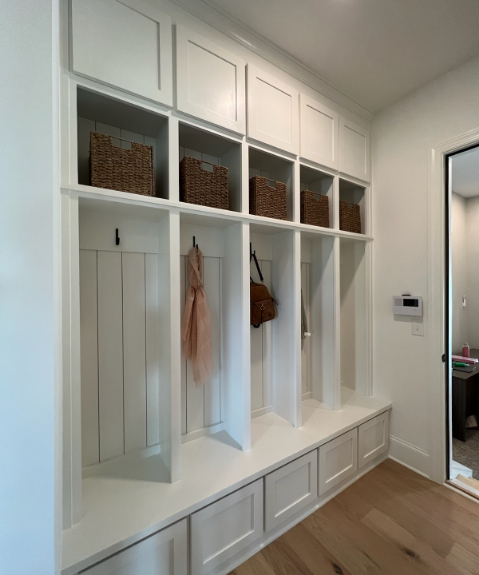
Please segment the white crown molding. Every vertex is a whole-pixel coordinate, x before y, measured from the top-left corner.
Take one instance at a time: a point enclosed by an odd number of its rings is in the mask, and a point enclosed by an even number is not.
[[[344,108],[370,122],[373,118],[374,114],[329,84],[303,63],[253,31],[227,13],[212,5],[206,0],[169,0],[174,4],[193,15],[263,58]]]

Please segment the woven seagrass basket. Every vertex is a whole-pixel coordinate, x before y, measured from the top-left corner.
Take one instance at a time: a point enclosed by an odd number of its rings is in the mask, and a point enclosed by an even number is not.
[[[260,176],[256,176],[250,179],[249,200],[249,208],[250,214],[260,216],[285,220],[287,219],[286,184]],[[275,186],[270,186],[268,182],[274,182]]]
[[[228,187],[228,168],[223,166],[215,165],[191,157],[185,156],[180,163],[180,200],[184,202],[222,209],[229,210]],[[203,167],[206,164],[213,167],[211,171]]]
[[[90,135],[90,180],[92,186],[142,195],[155,196],[154,184],[152,147],[127,140],[110,136],[93,131]],[[113,144],[113,139],[131,143],[130,149],[121,148]]]
[[[317,226],[329,228],[329,200],[328,196],[319,194],[319,193],[308,190],[303,190],[300,195],[301,223]]]
[[[360,205],[340,200],[340,229],[344,231],[352,232],[362,234],[361,227]]]

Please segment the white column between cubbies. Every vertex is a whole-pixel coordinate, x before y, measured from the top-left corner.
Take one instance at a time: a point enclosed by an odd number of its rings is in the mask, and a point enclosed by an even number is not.
[[[243,138],[241,145],[241,212],[244,214],[249,214],[249,147]],[[249,258],[249,251],[248,256]]]
[[[292,383],[294,387],[293,391],[294,403],[294,416],[293,423],[295,427],[301,427],[302,423],[302,360],[301,337],[301,235],[300,231],[295,231],[293,239],[293,263],[294,295],[294,375]],[[299,162],[295,162],[295,206],[299,207]],[[298,217],[299,222],[299,212],[297,212]]]
[[[330,227],[336,230],[340,230],[340,220],[339,187],[339,175],[335,175],[333,181],[333,195],[332,199],[333,205],[333,220],[330,224]]]
[[[334,238],[333,255],[333,269],[331,270],[333,275],[333,291],[334,295],[333,310],[333,320],[334,324],[333,331],[333,340],[331,352],[332,354],[332,364],[330,369],[328,375],[333,383],[332,390],[332,394],[329,405],[336,410],[341,408],[341,347],[340,343],[341,339],[340,324],[341,324],[340,279],[340,238]],[[339,178],[334,178],[338,186],[336,196],[337,200],[336,204],[339,209]],[[339,210],[335,210],[338,215],[338,228],[339,226]]]
[[[170,201],[178,202],[180,198],[179,191],[179,165],[180,161],[179,156],[179,125],[178,118],[171,114],[168,116],[168,149],[169,185],[169,190],[168,197]]]
[[[293,164],[293,175],[292,190],[293,196],[292,217],[292,221],[300,223],[301,219],[300,202],[300,164],[299,160],[295,160]]]
[[[169,452],[164,456],[165,462],[169,468],[171,483],[181,479],[181,352],[181,323],[180,272],[180,259],[179,255],[180,243],[180,216],[178,210],[171,210],[169,217],[169,282],[170,287],[169,300],[171,312],[170,317],[170,325],[162,330],[160,325],[160,331],[170,342],[170,371],[169,390],[170,400],[169,404],[170,412],[170,435]]]

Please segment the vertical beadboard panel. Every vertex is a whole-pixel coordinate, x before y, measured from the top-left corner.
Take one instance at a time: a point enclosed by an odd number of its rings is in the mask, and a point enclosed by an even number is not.
[[[81,337],[81,373],[82,377],[81,392],[82,465],[85,467],[99,462],[99,431],[98,408],[98,361],[97,284],[97,252],[93,250],[80,250],[79,258],[80,266],[80,315]]]
[[[303,395],[311,391],[311,338],[307,337],[304,341],[302,349],[302,393]],[[308,331],[312,330],[310,312],[310,264],[303,262],[301,264],[301,285],[307,322]]]
[[[98,349],[99,371],[99,411],[100,433],[100,462],[124,453],[123,382],[123,338],[122,315],[122,286],[121,253],[117,252],[99,251],[98,256]]]
[[[263,326],[263,342],[262,346],[263,350],[263,407],[267,407],[271,406],[273,402],[272,381],[272,322],[266,322]],[[262,273],[264,278],[264,282],[271,294],[272,292],[272,262],[268,260],[263,260],[261,264]],[[279,309],[277,313],[281,313]]]
[[[263,407],[263,331],[264,327],[263,325],[258,328],[250,327],[251,355],[251,411],[253,412]],[[260,281],[254,260],[250,264],[250,275],[256,282]],[[258,261],[261,270],[263,261]]]
[[[220,328],[221,306],[221,269],[220,271],[221,258],[204,257],[204,281],[205,291],[211,315],[212,337],[213,371],[209,380],[204,386],[204,425],[209,426],[221,422],[221,391],[220,368]]]
[[[182,353],[181,362],[181,431],[182,435],[187,434],[187,361],[184,355]],[[184,309],[186,298],[186,289],[187,276],[186,272],[187,258],[184,256],[180,256],[180,298],[182,309],[181,317],[183,317]]]
[[[145,320],[146,326],[146,382],[147,412],[146,416],[147,424],[147,446],[158,444],[160,440],[159,399],[159,374],[158,321],[159,308],[158,303],[158,256],[155,254],[145,254],[145,308],[146,316]]]
[[[146,447],[146,343],[145,306],[145,256],[141,253],[122,253],[123,290],[123,314],[124,382],[124,417],[125,439],[125,453]]]

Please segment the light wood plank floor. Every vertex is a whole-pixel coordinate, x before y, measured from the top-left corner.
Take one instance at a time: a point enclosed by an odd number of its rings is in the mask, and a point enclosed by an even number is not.
[[[444,487],[436,484],[392,461],[387,460],[295,527],[233,571],[231,575],[352,575],[360,574],[383,575],[479,575],[479,505]]]

